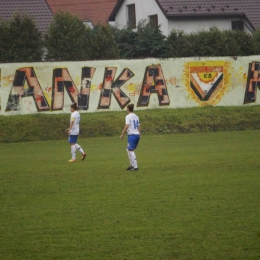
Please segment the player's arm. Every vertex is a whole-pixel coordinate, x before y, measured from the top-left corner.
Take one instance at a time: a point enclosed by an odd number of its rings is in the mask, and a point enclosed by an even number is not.
[[[129,127],[129,124],[126,124],[124,128],[120,137],[120,139],[122,139],[125,133]]]
[[[70,134],[70,132],[74,124],[75,120],[75,118],[72,118],[70,124],[69,129],[68,127],[65,131],[69,132],[67,133]]]
[[[141,135],[141,128],[139,124],[138,127],[139,135]]]

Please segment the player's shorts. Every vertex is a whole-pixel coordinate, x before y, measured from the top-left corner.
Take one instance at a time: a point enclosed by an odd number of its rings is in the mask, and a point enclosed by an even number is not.
[[[136,149],[140,139],[140,135],[128,135],[128,144],[127,149],[131,151],[132,150]]]
[[[77,143],[77,141],[78,135],[70,135],[68,139],[68,142],[71,143]]]

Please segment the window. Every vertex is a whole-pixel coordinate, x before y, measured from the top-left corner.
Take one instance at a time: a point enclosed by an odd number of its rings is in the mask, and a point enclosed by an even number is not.
[[[244,31],[244,25],[242,21],[233,21],[231,22],[232,24],[232,30],[237,30]]]
[[[94,27],[92,22],[90,21],[83,21],[83,24],[88,28],[94,29],[92,28]]]
[[[149,20],[151,28],[152,27],[157,27],[158,25],[158,16],[156,15],[151,15],[150,17],[149,15]]]
[[[135,4],[130,4],[132,5],[127,5],[128,17],[128,24],[132,29],[136,28],[136,17],[135,8]]]

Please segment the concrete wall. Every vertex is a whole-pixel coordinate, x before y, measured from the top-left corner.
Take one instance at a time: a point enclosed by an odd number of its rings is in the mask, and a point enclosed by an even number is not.
[[[69,108],[72,102],[77,102],[83,112],[112,111],[119,111],[125,109],[130,102],[135,104],[137,110],[157,108],[180,108],[210,105],[215,106],[238,106],[259,105],[260,101],[256,94],[260,84],[260,56],[249,57],[191,58],[166,59],[122,60],[98,61],[67,62],[25,63],[0,64],[0,95],[1,115],[11,115],[35,113],[58,113],[69,112]]]

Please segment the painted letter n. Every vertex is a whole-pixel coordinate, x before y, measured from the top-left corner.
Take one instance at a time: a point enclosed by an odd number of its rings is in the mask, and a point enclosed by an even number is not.
[[[87,67],[82,67],[81,88],[79,92],[72,79],[67,69],[65,68],[58,68],[53,71],[53,77],[52,98],[52,102],[51,106],[52,110],[62,110],[64,105],[64,88],[67,92],[72,103],[73,102],[77,102],[79,109],[86,110],[89,108],[89,101],[91,81],[95,71],[95,68]]]

